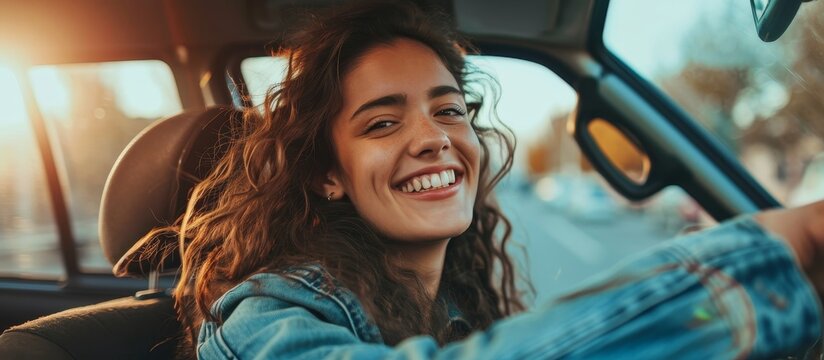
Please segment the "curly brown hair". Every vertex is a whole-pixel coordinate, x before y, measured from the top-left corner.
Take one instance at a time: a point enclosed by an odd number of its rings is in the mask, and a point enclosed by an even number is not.
[[[309,18],[309,23],[284,38],[278,53],[289,57],[285,79],[270,90],[261,109],[247,109],[241,122],[234,124],[229,150],[209,175],[194,188],[184,215],[174,227],[153,230],[146,238],[170,231],[177,233],[184,262],[175,294],[190,349],[200,322],[204,319],[221,322],[208,312],[212,303],[230,288],[258,272],[275,272],[294,265],[317,263],[356,294],[381,331],[384,340],[392,345],[411,335],[430,334],[443,344],[456,338],[442,329],[446,313],[445,306],[434,306],[415,273],[398,267],[387,254],[386,241],[358,214],[349,200],[329,202],[314,192],[309,184],[336,165],[330,122],[342,108],[342,78],[360,56],[372,47],[406,37],[432,48],[469,98],[473,100],[471,124],[482,146],[480,182],[469,229],[449,242],[439,290],[455,303],[476,330],[486,328],[495,320],[524,309],[515,284],[515,269],[505,250],[512,227],[497,205],[491,190],[512,166],[514,139],[506,126],[482,126],[477,115],[484,99],[470,84],[482,77],[465,63],[466,45],[443,17],[410,4],[380,2],[349,5]],[[501,164],[491,168],[491,142],[497,142],[503,154]]]

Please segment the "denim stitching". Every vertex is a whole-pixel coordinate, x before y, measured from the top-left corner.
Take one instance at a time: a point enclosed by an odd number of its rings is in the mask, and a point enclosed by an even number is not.
[[[309,264],[299,267],[292,267],[284,272],[303,278],[304,282],[310,282],[309,287],[326,296],[336,299],[344,308],[353,325],[353,331],[357,334],[359,338],[365,341],[382,342],[382,337],[377,327],[368,320],[363,313],[362,307],[356,302],[354,295],[346,293],[345,287],[338,283],[336,279],[330,275],[318,264]]]
[[[599,325],[596,331],[587,332],[586,326],[572,326],[573,331],[566,334],[568,338],[558,337],[551,337],[544,339],[538,339],[531,345],[520,346],[521,355],[512,354],[514,358],[530,357],[555,358],[567,355],[582,345],[635,318],[640,314],[652,307],[657,305],[667,298],[678,295],[689,288],[689,274],[677,272],[679,270],[686,270],[681,266],[675,264],[664,264],[649,271],[651,272],[675,270],[671,279],[661,284],[656,284],[653,294],[648,296],[645,301],[639,302],[635,299],[621,302],[632,306],[630,311],[625,311],[620,318],[604,319],[601,312],[595,311],[581,318],[577,318],[575,322],[579,325],[584,324],[592,324]],[[667,292],[660,291],[663,287],[672,290]],[[551,340],[548,345],[545,340]],[[566,324],[557,324],[561,327]]]
[[[319,293],[328,297],[341,307],[344,311],[350,324],[351,329],[358,339],[359,340],[363,341],[358,333],[358,332],[351,315],[349,311],[343,303],[336,297],[326,292],[310,283],[305,279],[302,278],[302,277],[291,274],[284,274],[284,276],[291,278],[300,282]]]

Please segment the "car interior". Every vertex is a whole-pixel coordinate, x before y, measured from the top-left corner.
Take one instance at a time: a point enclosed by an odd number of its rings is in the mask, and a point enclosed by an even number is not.
[[[204,110],[189,111],[155,123],[140,133],[121,154],[109,177],[104,192],[101,208],[100,233],[102,247],[107,257],[118,268],[118,275],[144,278],[148,279],[147,288],[130,296],[83,307],[75,308],[37,319],[9,329],[1,336],[0,347],[13,358],[167,358],[172,357],[179,331],[171,296],[158,284],[159,272],[179,266],[175,238],[168,239],[161,245],[172,250],[151,256],[140,253],[145,247],[133,247],[138,239],[152,228],[172,223],[185,208],[186,197],[198,178],[202,178],[211,167],[211,161],[219,156],[221,140],[233,121],[238,122],[240,111],[224,107],[211,107]]]
[[[15,75],[23,109],[31,129],[37,163],[26,166],[42,168],[44,202],[55,227],[51,234],[59,276],[50,277],[0,271],[0,357],[35,359],[138,358],[172,359],[180,333],[170,292],[180,260],[176,236],[156,237],[150,247],[163,250],[153,255],[135,242],[151,229],[173,223],[184,211],[188,194],[225,150],[221,141],[242,116],[242,109],[256,106],[248,73],[243,73],[244,59],[269,57],[285,31],[307,12],[339,1],[243,0],[117,1],[81,0],[66,3],[44,1],[2,2],[0,14],[0,66],[7,65]],[[630,204],[643,204],[676,187],[697,205],[710,223],[786,203],[753,174],[751,169],[691,112],[605,43],[607,19],[617,0],[534,0],[511,2],[488,0],[416,0],[422,8],[447,12],[459,31],[471,40],[481,55],[519,59],[547,68],[575,92],[574,110],[562,118],[562,130],[587,164],[609,188],[610,196]],[[65,169],[66,151],[54,143],[59,136],[37,88],[37,67],[156,60],[169,69],[180,103],[170,114],[136,124],[127,137],[129,143],[112,155],[99,194],[89,195],[100,200],[89,237],[106,259],[96,272],[84,268],[76,213],[81,199],[73,194],[67,179],[82,179],[82,170]],[[765,41],[800,34],[791,20],[816,5],[791,0],[788,8],[776,8],[775,2],[724,0],[743,4],[754,31],[746,35]],[[105,143],[106,133],[88,133],[80,141],[95,145]],[[113,88],[134,80],[110,75]],[[103,119],[112,112],[107,108],[96,108],[93,115]],[[13,231],[2,236],[4,223],[0,222],[0,241],[17,236]],[[0,176],[10,169],[0,166]],[[529,179],[530,187],[541,181]],[[540,142],[554,141],[547,135]],[[551,278],[553,274],[531,274]]]

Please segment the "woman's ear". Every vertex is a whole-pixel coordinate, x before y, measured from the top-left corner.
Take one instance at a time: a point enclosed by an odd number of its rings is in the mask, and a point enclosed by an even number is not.
[[[339,176],[336,171],[330,170],[326,175],[315,180],[313,187],[314,191],[324,198],[330,201],[341,199],[345,195],[343,184]]]

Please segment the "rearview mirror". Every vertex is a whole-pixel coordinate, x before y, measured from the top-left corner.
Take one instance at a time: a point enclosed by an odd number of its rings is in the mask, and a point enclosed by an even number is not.
[[[800,6],[802,0],[750,0],[752,10],[757,32],[760,39],[765,42],[771,42],[777,39],[784,33],[791,23],[795,16]]]

